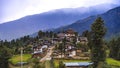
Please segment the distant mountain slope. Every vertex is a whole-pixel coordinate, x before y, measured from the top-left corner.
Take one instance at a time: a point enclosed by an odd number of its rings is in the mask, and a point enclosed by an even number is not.
[[[9,40],[14,39],[27,35],[32,34],[38,31],[39,30],[43,30],[52,28],[56,28],[62,26],[70,24],[77,20],[85,18],[89,16],[99,14],[104,12],[111,8],[116,6],[116,5],[111,7],[111,5],[97,5],[99,6],[95,6],[87,8],[81,7],[83,8],[73,8],[59,9],[43,13],[39,14],[32,15],[24,17],[20,19],[4,23],[5,24],[0,24],[0,39],[5,40],[5,39]],[[106,8],[100,8],[100,6],[104,7]]]
[[[112,9],[102,14],[88,17],[84,19],[76,21],[76,22],[70,25],[62,27],[59,28],[54,30],[55,31],[59,31],[65,29],[63,30],[70,28],[71,28],[79,32],[80,33],[81,33],[86,30],[90,30],[91,25],[95,20],[96,18],[100,16],[101,17],[102,17],[105,23],[105,25],[107,28],[107,33],[106,37],[110,38],[111,37],[115,35],[118,35],[120,32],[120,7],[118,7],[113,9]]]

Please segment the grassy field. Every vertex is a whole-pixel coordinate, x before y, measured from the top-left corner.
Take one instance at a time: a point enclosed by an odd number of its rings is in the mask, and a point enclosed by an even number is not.
[[[29,65],[24,65],[22,68],[34,68],[32,66],[34,65],[32,64],[27,64]],[[20,66],[16,66],[9,64],[9,68],[21,68]]]
[[[111,58],[107,58],[107,60],[106,60],[109,65],[115,66],[119,66],[120,68],[120,61],[115,60]]]
[[[51,68],[50,63],[50,61],[46,61],[45,64],[45,68]]]
[[[21,61],[21,56],[19,55],[15,55],[10,59],[9,60],[10,62],[15,65],[16,64]],[[23,54],[23,56],[22,57],[24,58],[22,58],[23,62],[28,62],[31,57],[31,54]]]
[[[54,59],[54,64],[56,68],[58,67],[59,64],[59,61],[63,61],[63,62],[90,62],[90,60],[74,60],[74,59],[71,59],[71,60],[66,60],[66,59]],[[119,68],[120,67],[120,61],[118,61],[111,58],[107,58],[106,61],[110,65],[113,66],[112,68],[118,67]],[[14,64],[14,65],[21,61],[21,58],[20,55],[16,55],[12,57],[11,59],[8,60],[13,64]],[[30,58],[31,59],[31,54],[25,54],[23,55],[23,62],[28,62]],[[45,62],[45,68],[50,68],[50,62],[48,61]],[[25,65],[24,68],[31,66],[32,64]],[[19,67],[15,67],[15,68],[19,68]],[[12,68],[14,68],[13,66]],[[114,66],[116,66],[114,67]]]

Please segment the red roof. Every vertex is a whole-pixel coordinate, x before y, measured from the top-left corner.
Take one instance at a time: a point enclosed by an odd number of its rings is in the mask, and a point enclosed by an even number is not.
[[[70,29],[66,30],[66,33],[70,34],[74,34],[76,32],[74,30]]]

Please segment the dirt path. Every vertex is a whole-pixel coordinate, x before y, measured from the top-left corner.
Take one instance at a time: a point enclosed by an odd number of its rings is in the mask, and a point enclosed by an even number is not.
[[[46,56],[41,59],[40,62],[42,62],[46,60],[51,60],[51,57],[50,57],[53,51],[54,46],[53,46],[49,48],[48,49]]]

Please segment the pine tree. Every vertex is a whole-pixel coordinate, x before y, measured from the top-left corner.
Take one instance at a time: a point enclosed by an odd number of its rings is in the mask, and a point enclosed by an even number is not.
[[[11,50],[5,46],[0,46],[0,68],[9,68],[9,65],[8,62],[9,64],[8,59],[12,56],[11,51]]]
[[[120,37],[116,39],[117,40],[113,39],[111,40],[109,44],[110,48],[110,52],[109,56],[112,58],[119,60],[120,60]]]
[[[119,37],[116,42],[116,48],[115,49],[116,53],[114,54],[116,54],[116,58],[114,59],[120,60],[120,37]]]
[[[67,42],[66,37],[62,40],[63,46],[63,51],[65,57],[65,53],[66,43]]]
[[[101,17],[98,17],[92,25],[91,28],[91,33],[92,31],[91,38],[91,46],[92,44],[91,53],[91,59],[93,62],[93,68],[97,68],[99,65],[99,63],[104,62],[105,62],[106,56],[105,46],[103,42],[103,38],[106,32],[106,29],[104,25],[104,22]],[[101,68],[102,68],[102,67],[101,66]]]
[[[87,30],[85,30],[82,34],[83,37],[88,37],[89,31]]]
[[[109,42],[110,50],[110,54],[108,55],[112,58],[115,58],[116,56],[116,51],[114,50],[116,47],[116,41],[117,40],[113,39]]]

